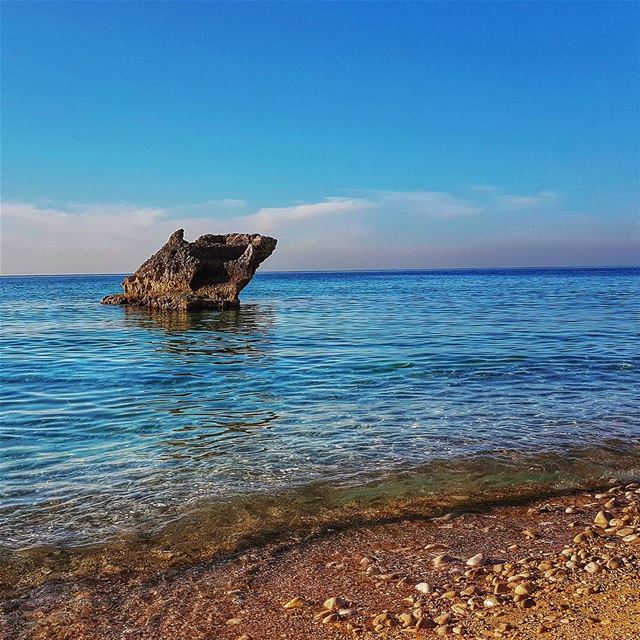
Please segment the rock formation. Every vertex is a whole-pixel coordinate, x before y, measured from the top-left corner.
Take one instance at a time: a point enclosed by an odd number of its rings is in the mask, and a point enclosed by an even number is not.
[[[180,229],[172,234],[167,242],[162,248],[139,267],[133,275],[125,278],[122,283],[124,294],[107,295],[101,302],[105,304],[142,306],[168,310],[189,310],[209,308],[233,308],[239,306],[239,293],[250,281],[260,264],[271,255],[276,246],[276,239],[258,234],[203,235],[193,242],[184,241],[184,231]]]

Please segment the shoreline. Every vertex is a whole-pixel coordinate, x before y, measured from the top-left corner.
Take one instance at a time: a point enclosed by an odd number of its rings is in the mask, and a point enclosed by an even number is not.
[[[397,516],[375,523],[354,523],[349,527],[330,527],[266,543],[212,559],[194,557],[192,562],[141,572],[123,571],[106,556],[100,568],[47,579],[8,596],[3,606],[4,624],[10,638],[58,639],[162,638],[261,639],[438,637],[568,638],[634,640],[640,637],[640,483],[632,483],[600,490],[530,498],[438,517]],[[600,510],[615,521],[606,529],[593,523]],[[529,592],[514,603],[515,587],[524,583]],[[476,567],[464,564],[479,553],[484,556]],[[333,607],[322,608],[330,598],[338,598]],[[574,541],[585,528],[591,532]]]
[[[259,491],[233,494],[227,497],[202,498],[185,505],[168,518],[163,508],[162,520],[155,513],[137,528],[124,527],[118,532],[102,533],[100,529],[88,529],[79,536],[71,529],[72,537],[67,539],[46,538],[34,544],[19,546],[22,540],[38,534],[37,528],[30,530],[31,523],[47,532],[45,526],[53,529],[58,521],[48,518],[47,510],[34,511],[30,522],[23,518],[11,527],[9,519],[0,524],[0,537],[15,541],[13,546],[0,544],[0,598],[16,586],[18,576],[7,575],[11,564],[23,575],[33,565],[46,564],[52,571],[71,572],[94,557],[124,563],[128,571],[135,569],[135,556],[140,556],[142,568],[148,567],[150,553],[157,569],[168,570],[185,562],[205,561],[249,547],[272,542],[292,534],[306,536],[330,527],[341,528],[375,525],[396,519],[431,518],[452,511],[485,509],[589,490],[596,491],[606,486],[604,479],[614,477],[623,484],[640,479],[640,442],[605,439],[596,444],[565,449],[561,455],[555,450],[528,452],[507,449],[449,458],[435,458],[419,466],[360,475],[354,478],[311,482],[269,492]],[[162,549],[171,553],[153,554],[153,549]],[[131,555],[132,562],[126,563],[125,552]],[[100,572],[99,563],[90,570]]]

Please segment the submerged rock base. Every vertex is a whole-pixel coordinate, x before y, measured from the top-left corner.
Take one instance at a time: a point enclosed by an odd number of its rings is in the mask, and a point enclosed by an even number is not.
[[[138,268],[134,274],[124,279],[122,285],[125,293],[108,295],[101,302],[105,304],[142,306],[159,309],[177,311],[237,308],[239,304],[239,293],[249,283],[260,264],[270,256],[278,243],[276,239],[258,234],[203,235],[193,242],[184,241],[184,231],[181,229],[173,233],[165,245]]]

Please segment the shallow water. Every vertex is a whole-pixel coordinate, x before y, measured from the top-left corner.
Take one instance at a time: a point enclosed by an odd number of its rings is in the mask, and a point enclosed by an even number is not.
[[[640,441],[638,314],[640,310],[640,269],[576,269],[425,272],[344,273],[259,273],[243,294],[244,305],[239,311],[163,314],[97,304],[102,296],[118,290],[121,276],[7,277],[0,279],[2,371],[0,445],[0,545],[15,549],[47,544],[66,545],[103,541],[121,532],[160,532],[170,521],[196,519],[202,531],[202,514],[216,511],[215,527],[232,526],[238,510],[257,518],[262,504],[289,506],[297,501],[326,510],[350,502],[370,502],[381,495],[469,496],[484,486],[489,494],[499,488],[568,487],[616,473],[632,476],[640,470],[636,447]]]

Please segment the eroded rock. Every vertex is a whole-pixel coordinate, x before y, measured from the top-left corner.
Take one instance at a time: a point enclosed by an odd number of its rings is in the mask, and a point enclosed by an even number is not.
[[[122,285],[125,293],[108,295],[101,302],[105,304],[142,306],[168,310],[191,310],[209,308],[233,308],[239,306],[239,293],[249,283],[260,264],[269,257],[276,247],[277,239],[256,234],[203,235],[193,242],[184,241],[184,231],[180,229],[173,233],[163,247],[140,266],[134,274],[124,279]]]

